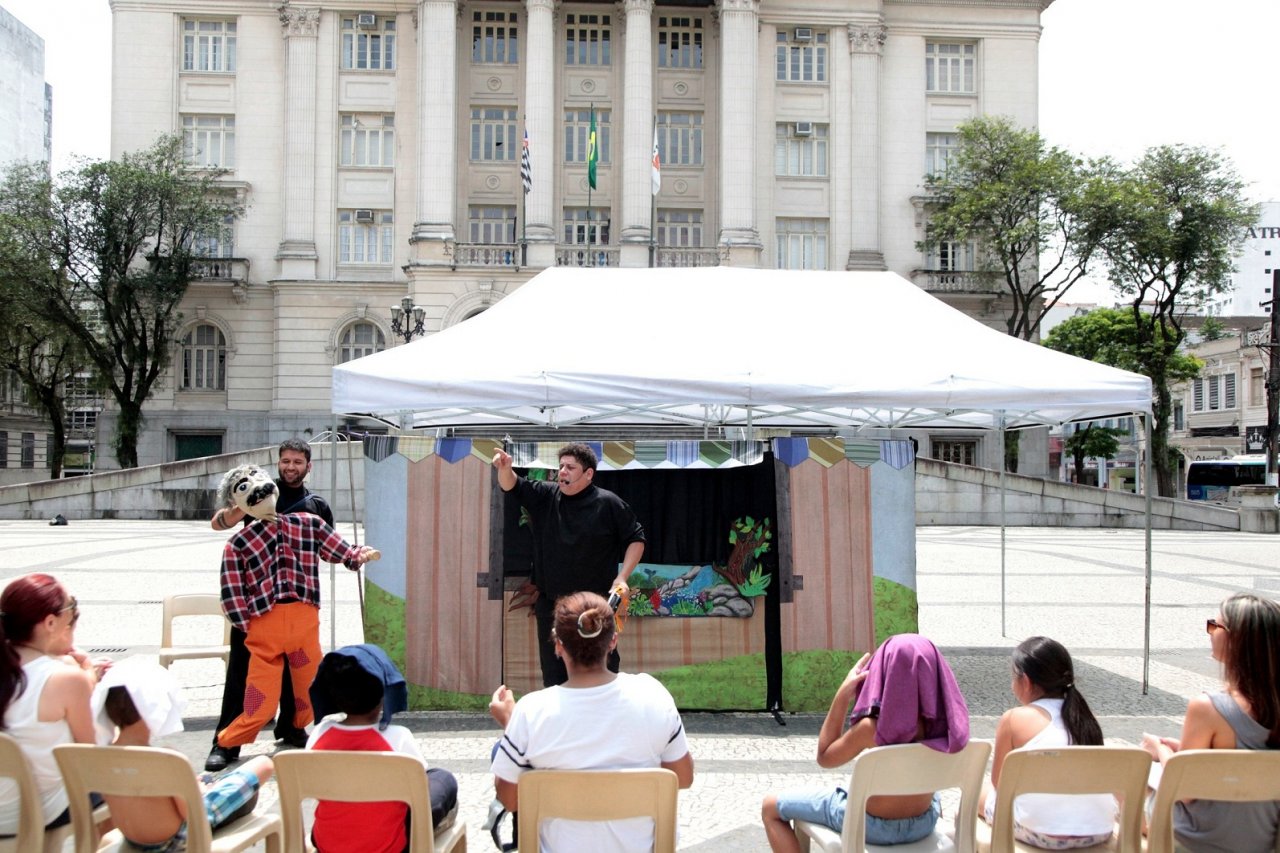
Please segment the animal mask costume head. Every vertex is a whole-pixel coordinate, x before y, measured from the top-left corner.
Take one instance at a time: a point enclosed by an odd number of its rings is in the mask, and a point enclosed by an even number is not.
[[[276,506],[278,495],[278,490],[269,473],[256,466],[244,465],[233,469],[226,474],[220,484],[217,497],[221,506],[236,506],[255,519],[273,522],[276,518]]]

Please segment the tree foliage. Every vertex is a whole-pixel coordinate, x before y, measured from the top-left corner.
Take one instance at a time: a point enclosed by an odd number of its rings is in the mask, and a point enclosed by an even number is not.
[[[959,143],[944,172],[926,176],[926,187],[931,197],[931,211],[922,250],[931,250],[944,241],[975,241],[983,263],[1003,277],[1012,305],[1005,321],[1008,334],[1027,340],[1036,337],[1042,317],[1086,274],[1097,242],[1093,232],[1082,227],[1079,218],[1089,172],[1070,153],[1049,145],[1035,130],[1019,128],[1005,117],[979,117],[958,127]]]
[[[1100,427],[1090,422],[1072,432],[1067,438],[1064,444],[1064,450],[1072,456],[1077,483],[1083,482],[1085,463],[1086,458],[1097,458],[1108,460],[1115,457],[1119,450],[1119,438],[1127,434],[1126,430],[1115,428]]]
[[[17,289],[23,308],[42,321],[66,330],[96,369],[119,410],[114,446],[121,467],[137,466],[137,443],[143,417],[142,408],[169,364],[178,306],[193,275],[198,239],[223,227],[227,217],[239,213],[235,199],[217,190],[215,174],[190,172],[183,166],[181,139],[166,136],[144,151],[124,155],[117,161],[90,162],[50,180],[42,169],[22,165],[9,170],[0,186],[0,229],[10,235],[11,264],[22,268]]]
[[[1244,184],[1224,154],[1202,148],[1176,145],[1151,148],[1131,168],[1123,169],[1112,163],[1101,163],[1087,197],[1084,218],[1106,264],[1113,287],[1128,300],[1140,371],[1153,380],[1153,425],[1150,445],[1160,495],[1173,496],[1177,480],[1168,438],[1172,408],[1171,388],[1178,380],[1178,350],[1186,337],[1182,318],[1229,288],[1234,256],[1244,238],[1245,229],[1257,221],[1259,209],[1244,198]]]

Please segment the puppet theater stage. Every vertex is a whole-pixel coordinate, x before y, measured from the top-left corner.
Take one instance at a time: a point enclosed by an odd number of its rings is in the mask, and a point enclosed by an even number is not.
[[[379,417],[410,434],[365,438],[366,540],[383,551],[382,561],[367,566],[365,638],[386,647],[406,675],[414,708],[483,708],[499,682],[523,693],[540,685],[532,616],[508,605],[529,571],[529,545],[515,501],[505,500],[489,462],[499,441],[474,435],[510,427],[555,430],[556,442],[505,442],[522,474],[553,475],[559,445],[577,439],[593,444],[601,461],[596,482],[625,498],[637,512],[648,539],[619,646],[624,669],[649,672],[665,683],[683,709],[822,710],[856,658],[890,634],[916,629],[913,454],[910,442],[885,437],[893,427],[1017,428],[1148,411],[1150,380],[1014,339],[968,318],[891,273],[803,273],[733,268],[689,270],[546,270],[480,315],[426,338],[335,367],[333,411]],[[636,428],[634,441],[591,440],[596,426]],[[655,426],[675,426],[704,440],[651,440]],[[565,326],[610,317],[594,335],[570,334]]]

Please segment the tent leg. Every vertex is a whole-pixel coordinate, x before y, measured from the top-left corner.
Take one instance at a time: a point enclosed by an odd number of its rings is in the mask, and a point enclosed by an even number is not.
[[[1152,525],[1153,503],[1152,489],[1153,463],[1151,450],[1152,418],[1151,412],[1146,412],[1144,421],[1145,455],[1143,468],[1145,507],[1145,566],[1144,633],[1142,695],[1147,695],[1149,687],[1150,646],[1152,603]]]
[[[1006,620],[1006,505],[1005,499],[1007,494],[1005,449],[1006,435],[1006,423],[1005,414],[1002,410],[999,414],[999,459],[1000,481],[1000,558],[1001,580],[1001,637],[1007,637]]]

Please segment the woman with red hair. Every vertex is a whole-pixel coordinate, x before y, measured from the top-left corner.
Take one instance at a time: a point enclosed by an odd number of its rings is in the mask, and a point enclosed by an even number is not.
[[[97,676],[94,663],[74,646],[74,629],[79,617],[78,603],[54,577],[35,572],[12,580],[0,594],[0,729],[19,742],[34,772],[47,829],[69,822],[68,797],[52,753],[53,747],[70,742],[93,743],[95,739],[90,699]],[[16,780],[0,777],[0,837],[17,834],[19,802]]]

